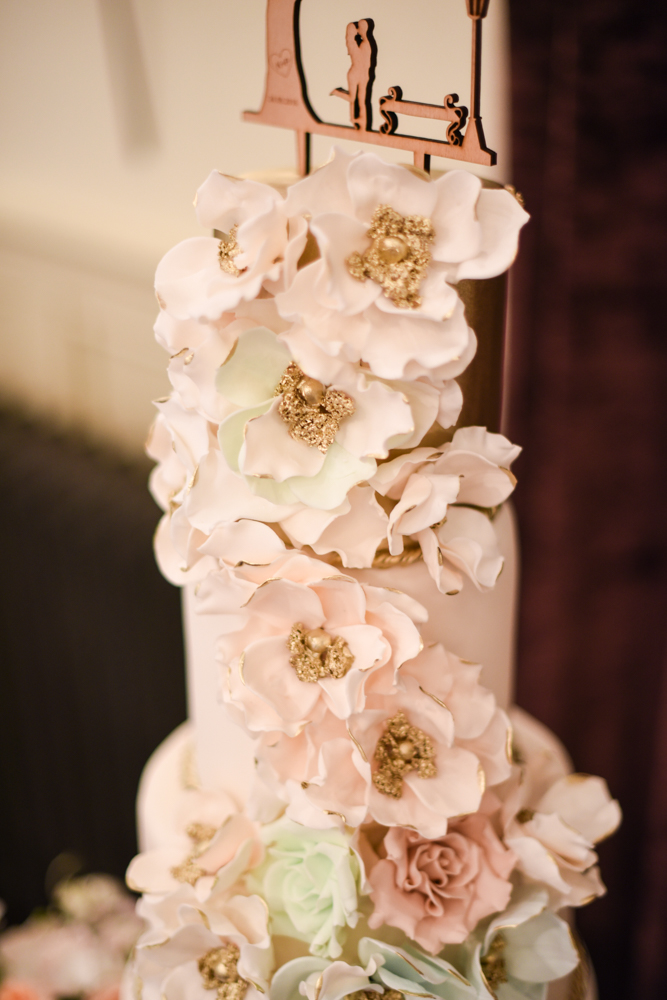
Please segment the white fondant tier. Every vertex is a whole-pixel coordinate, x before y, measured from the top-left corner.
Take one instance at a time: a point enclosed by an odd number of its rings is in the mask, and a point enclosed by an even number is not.
[[[463,659],[483,665],[481,682],[493,691],[499,704],[507,708],[512,697],[516,613],[518,592],[518,548],[514,512],[506,502],[494,521],[499,547],[505,558],[503,570],[494,589],[482,594],[467,582],[460,594],[449,596],[439,593],[422,560],[408,566],[346,571],[361,581],[406,592],[426,607],[430,618],[421,628],[425,643],[440,643]],[[189,712],[194,728],[196,766],[203,788],[224,789],[244,802],[253,777],[254,767],[253,740],[229,718],[220,697],[220,672],[215,660],[215,643],[220,631],[220,615],[196,614],[192,584],[184,589],[184,614]]]

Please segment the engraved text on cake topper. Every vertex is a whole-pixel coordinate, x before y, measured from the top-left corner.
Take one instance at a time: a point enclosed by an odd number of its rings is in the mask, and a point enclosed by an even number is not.
[[[337,87],[330,93],[349,103],[350,125],[342,125],[321,121],[310,103],[301,54],[300,29],[300,12],[302,0],[267,0],[267,70],[264,100],[260,112],[244,112],[244,121],[263,123],[293,129],[297,135],[298,170],[303,176],[310,171],[310,136],[316,133],[408,150],[413,153],[415,165],[429,171],[431,156],[436,155],[490,166],[496,164],[496,153],[488,148],[485,141],[480,114],[481,40],[482,19],[487,15],[489,0],[466,0],[467,13],[472,22],[470,110],[458,104],[458,94],[448,93],[440,105],[404,100],[402,88],[395,84],[378,101],[380,128],[373,129],[373,88],[378,51],[372,19],[368,18],[347,24],[345,39],[350,61],[346,88]],[[447,123],[444,139],[430,139],[399,132],[399,116],[437,120]]]

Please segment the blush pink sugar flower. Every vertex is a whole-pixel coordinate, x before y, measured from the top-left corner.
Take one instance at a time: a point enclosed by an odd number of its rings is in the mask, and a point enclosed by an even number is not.
[[[260,776],[287,805],[287,816],[309,827],[324,828],[341,822],[356,827],[370,818],[387,827],[410,826],[429,839],[445,835],[450,818],[478,811],[485,786],[505,781],[511,773],[507,752],[511,726],[505,712],[496,705],[494,695],[479,684],[480,667],[466,664],[440,646],[432,646],[401,666],[395,691],[366,690],[365,707],[345,720],[338,719],[322,704],[319,715],[292,737],[277,729],[262,736],[257,749]],[[425,777],[415,769],[405,775],[398,795],[386,794],[378,788],[375,778],[379,767],[376,750],[389,724],[400,713],[431,743],[435,772]]]
[[[403,828],[391,828],[380,847],[384,856],[374,866],[369,875],[374,911],[369,920],[369,927],[378,928],[386,924],[400,929],[427,951],[437,954],[445,944],[463,942],[481,919],[506,907],[513,887],[508,878],[516,862],[515,855],[504,847],[495,832],[488,816],[477,813],[450,821],[446,835],[434,840],[425,838],[415,831]]]
[[[234,616],[234,630],[220,637],[218,645],[223,672],[223,695],[235,718],[251,732],[282,732],[292,737],[320,714],[323,707],[340,720],[364,709],[367,693],[381,685],[381,690],[392,690],[399,666],[419,652],[421,641],[415,621],[424,620],[424,608],[403,594],[363,585],[348,577],[336,576],[304,583],[288,579],[270,580],[257,589],[245,608]],[[297,670],[298,655],[287,646],[295,628],[325,636],[325,641],[343,643],[348,665],[343,677],[325,673],[311,681],[303,680]]]

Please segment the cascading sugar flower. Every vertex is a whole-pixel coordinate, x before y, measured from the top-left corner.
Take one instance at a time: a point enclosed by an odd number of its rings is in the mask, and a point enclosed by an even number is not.
[[[276,283],[285,270],[293,274],[306,241],[306,222],[302,219],[287,220],[284,200],[272,187],[249,180],[234,179],[213,171],[197,192],[196,210],[201,225],[227,234],[221,239],[210,236],[189,238],[165,254],[156,271],[155,286],[159,301],[167,313],[177,319],[215,321],[224,313],[234,309],[242,302],[255,299],[265,283]]]
[[[226,887],[215,885],[205,900],[201,900],[190,885],[185,885],[166,895],[144,896],[138,905],[138,911],[148,923],[148,928],[138,940],[127,978],[141,983],[145,996],[160,996],[170,1000],[201,1000],[202,990],[215,990],[220,1000],[257,1000],[268,991],[268,983],[274,962],[271,938],[268,931],[266,906],[258,896],[229,895]]]
[[[516,486],[511,466],[521,450],[503,436],[477,426],[458,427],[464,399],[457,381],[477,351],[457,283],[495,277],[511,266],[526,214],[514,194],[458,169],[433,179],[367,154],[337,152],[328,163],[281,194],[266,185],[213,172],[197,192],[197,216],[210,233],[178,244],[158,265],[156,339],[169,353],[170,397],[159,401],[148,450],[158,463],[150,487],[164,514],[155,538],[158,561],[168,580],[193,585],[187,608],[208,616],[202,633],[215,651],[219,699],[231,720],[252,737],[255,774],[243,809],[227,795],[182,788],[127,873],[129,886],[144,893],[136,911],[146,922],[123,985],[123,1000],[359,1000],[494,1000],[544,1000],[546,984],[570,972],[579,960],[566,924],[553,911],[602,893],[594,845],[618,825],[619,811],[600,778],[571,774],[561,751],[519,712],[506,713],[481,683],[482,669],[434,642],[445,633],[436,592],[455,595],[465,624],[471,590],[490,591],[504,566],[493,520]],[[466,647],[455,622],[449,640],[459,654]],[[423,595],[428,611],[403,590]]]
[[[272,732],[294,736],[325,710],[341,721],[364,708],[367,690],[390,690],[395,686],[397,673],[403,663],[417,654],[422,643],[415,622],[425,618],[424,608],[402,594],[361,584],[350,578],[337,575],[303,582],[284,579],[266,581],[234,618],[234,627],[218,640],[218,657],[223,670],[222,685],[223,696],[236,719],[252,733]]]
[[[406,537],[419,543],[429,572],[441,592],[452,593],[461,590],[464,577],[468,577],[480,591],[492,588],[502,568],[503,559],[498,547],[492,522],[497,509],[513,491],[516,482],[509,468],[521,450],[501,435],[489,433],[483,427],[466,427],[455,431],[451,442],[438,449],[419,448],[383,464],[370,481],[376,490],[394,503],[388,518],[388,544],[390,553],[402,553]]]
[[[479,179],[464,171],[450,170],[435,181],[417,176],[405,168],[385,163],[371,152],[350,156],[339,150],[325,166],[289,189],[286,201],[287,216],[310,215],[309,229],[317,242],[319,257],[304,267],[276,301],[281,314],[296,324],[299,332],[291,342],[296,353],[307,350],[308,341],[330,356],[365,362],[380,377],[433,376],[438,369],[465,356],[473,343],[454,284],[464,278],[488,278],[508,269],[516,253],[518,233],[528,217],[512,194],[504,190],[483,188]]]
[[[243,332],[228,360],[220,368],[215,379],[218,391],[232,411],[220,424],[218,434],[220,449],[230,469],[242,478],[253,493],[277,505],[303,503],[316,509],[331,510],[343,503],[350,488],[369,480],[377,468],[377,459],[387,456],[391,448],[412,446],[418,442],[437,417],[439,402],[437,390],[426,384],[390,385],[370,377],[361,369],[350,366],[338,372],[335,384],[323,384],[296,366],[288,350],[270,329],[260,327]]]
[[[375,675],[383,684],[367,682],[363,710],[338,718],[322,704],[313,724],[287,731],[284,723],[260,738],[256,751],[260,776],[287,804],[287,816],[305,825],[322,829],[337,825],[358,826],[371,818],[384,826],[414,828],[427,839],[445,836],[450,818],[478,811],[485,787],[505,781],[511,773],[507,751],[511,730],[507,715],[497,707],[494,696],[477,682],[481,668],[465,664],[439,646],[432,646],[402,664],[394,689],[386,683],[388,675],[381,670]],[[391,736],[393,766],[388,767],[387,735]],[[408,766],[418,755],[423,755],[425,766]],[[374,778],[385,767],[390,781]],[[390,731],[395,726],[398,740]]]

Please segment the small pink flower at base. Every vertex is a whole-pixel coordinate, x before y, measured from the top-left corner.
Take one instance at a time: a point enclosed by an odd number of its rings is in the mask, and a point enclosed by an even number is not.
[[[12,979],[6,979],[0,986],[0,1000],[46,1000],[49,994],[37,989],[28,982]]]
[[[376,863],[369,875],[375,909],[369,920],[369,927],[378,928],[385,924],[401,929],[422,947],[436,955],[444,944],[463,942],[481,919],[505,908],[513,888],[508,878],[516,862],[514,854],[505,848],[496,834],[489,818],[480,812],[450,821],[447,834],[435,840],[426,839],[415,831],[402,828],[390,828],[381,848],[387,855]]]

